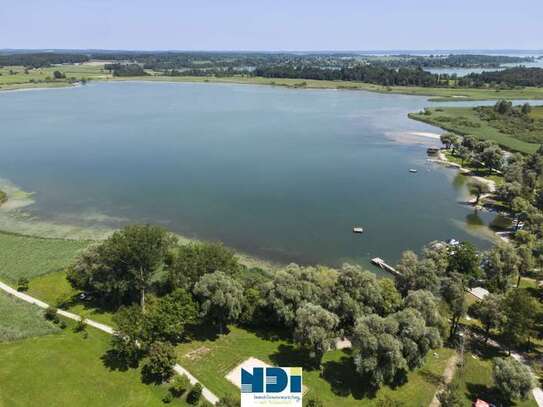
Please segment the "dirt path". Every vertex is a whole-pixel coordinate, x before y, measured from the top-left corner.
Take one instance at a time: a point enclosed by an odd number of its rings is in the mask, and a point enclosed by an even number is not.
[[[0,281],[0,289],[7,293],[24,301],[35,305],[46,310],[50,306],[44,302],[39,300],[24,293],[20,292],[5,284]],[[107,325],[85,318],[85,321],[88,325],[112,335],[116,334],[113,328]],[[175,364],[173,368],[175,372],[181,375],[186,375],[192,385],[199,383],[197,379],[184,368],[178,364]],[[216,404],[220,399],[200,382],[203,387],[202,394],[212,405]],[[82,319],[82,317],[76,314],[59,309],[58,314],[70,319],[78,321]]]
[[[429,406],[430,407],[438,407],[441,405],[437,397],[440,392],[453,380],[455,372],[456,372],[457,366],[460,356],[456,351],[449,359],[446,366],[442,376],[442,384],[438,388]]]

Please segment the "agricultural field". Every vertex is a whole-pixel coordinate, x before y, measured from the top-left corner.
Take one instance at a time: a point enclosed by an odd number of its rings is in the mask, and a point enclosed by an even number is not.
[[[44,335],[56,332],[59,330],[55,325],[44,319],[42,310],[37,307],[10,296],[2,291],[0,294],[0,342],[6,342],[19,340],[31,337]]]
[[[8,90],[24,88],[57,87],[70,86],[71,82],[83,80],[103,80],[111,77],[108,71],[103,69],[103,64],[74,64],[72,65],[61,65],[44,68],[30,69],[20,66],[13,66],[0,68],[0,90]],[[54,72],[58,70],[64,74],[66,78],[58,79],[54,79]]]
[[[64,269],[75,257],[80,250],[88,246],[89,242],[85,241],[54,239],[46,239],[13,234],[3,233],[0,232],[0,281],[10,284],[15,284],[19,278],[24,277],[30,279],[37,276]]]
[[[271,332],[253,332],[231,325],[229,334],[218,337],[206,337],[200,330],[190,343],[184,343],[177,346],[178,361],[215,393],[220,396],[228,394],[239,395],[239,390],[224,377],[235,367],[250,357],[254,357],[272,365],[285,366],[307,366],[306,355],[295,346],[280,336],[276,336]],[[436,351],[436,356],[430,352],[423,367],[409,374],[407,383],[394,389],[384,385],[376,394],[372,394],[353,372],[354,368],[353,360],[349,351],[337,350],[326,353],[323,359],[323,373],[305,368],[303,374],[303,381],[308,390],[307,396],[316,395],[327,406],[370,406],[379,405],[379,402],[409,400],[409,405],[429,405],[448,359],[453,353],[452,349],[443,348]]]
[[[410,118],[437,126],[449,131],[452,131],[461,135],[472,135],[482,140],[489,140],[495,142],[507,150],[525,153],[533,153],[539,148],[540,143],[527,142],[516,137],[514,130],[511,134],[505,133],[493,123],[482,119],[477,111],[472,108],[464,107],[444,107],[440,108],[429,108],[430,115],[422,112],[409,114]],[[532,108],[530,115],[534,119],[543,116],[543,107],[536,106]],[[543,132],[537,130],[529,132],[532,139],[543,141]],[[518,131],[526,132],[525,128]]]
[[[89,327],[87,339],[80,333],[73,333],[73,323],[68,322],[68,327],[58,333],[9,343],[0,343],[0,381],[2,388],[0,395],[0,406],[81,406],[99,405],[104,406],[163,406],[162,398],[167,392],[168,387],[142,384],[139,369],[123,370],[107,359],[106,353],[109,347],[110,336]],[[188,406],[183,400],[175,400],[169,406]]]

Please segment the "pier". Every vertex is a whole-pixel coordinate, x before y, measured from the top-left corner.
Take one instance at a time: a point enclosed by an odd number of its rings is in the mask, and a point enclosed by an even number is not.
[[[402,274],[401,273],[391,266],[387,264],[384,260],[378,257],[371,259],[371,263],[377,266],[386,271],[387,271],[396,276],[400,276]]]

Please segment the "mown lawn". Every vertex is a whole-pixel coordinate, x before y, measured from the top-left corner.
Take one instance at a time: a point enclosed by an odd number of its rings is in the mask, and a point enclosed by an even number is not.
[[[19,235],[4,233],[0,232],[0,280],[8,283],[15,284],[19,278],[24,277],[30,279],[33,277],[64,269],[75,257],[80,250],[88,246],[89,242],[83,241],[56,239],[45,239]]]
[[[273,365],[288,367],[307,366],[304,353],[283,338],[271,336],[270,332],[257,333],[236,327],[230,327],[230,333],[219,337],[211,335],[207,338],[201,336],[188,343],[181,344],[177,346],[178,361],[219,396],[229,393],[239,395],[239,390],[225,378],[226,374],[243,361],[252,356]],[[325,406],[373,406],[386,399],[401,401],[407,405],[425,406],[429,404],[437,387],[448,358],[452,355],[453,351],[445,348],[437,351],[437,357],[430,353],[423,367],[417,371],[410,374],[408,383],[395,389],[384,387],[374,395],[368,392],[364,384],[355,374],[353,362],[350,352],[337,350],[327,353],[323,360],[323,373],[304,368],[303,381],[308,390],[307,395],[316,395],[323,401]]]
[[[43,311],[37,307],[17,299],[2,291],[0,294],[0,342],[13,341],[31,337],[49,334],[57,331],[60,329],[50,322],[45,320],[43,316]]]
[[[463,405],[467,407],[472,405],[473,401],[478,398],[499,405],[503,405],[523,407],[538,407],[532,396],[527,400],[521,401],[505,401],[501,399],[494,385],[492,374],[492,358],[498,356],[503,356],[495,348],[481,346],[476,355],[470,352],[465,352],[464,362],[464,366],[457,369],[455,376],[454,381],[459,387],[459,391],[463,397]]]
[[[482,140],[490,140],[495,142],[504,148],[511,151],[518,151],[524,153],[533,153],[539,148],[540,144],[536,143],[529,143],[516,138],[512,135],[503,133],[499,130],[480,118],[478,113],[471,108],[463,107],[445,107],[439,108],[439,112],[435,107],[428,110],[432,113],[429,115],[422,113],[413,113],[409,115],[410,118],[434,125],[453,132],[463,135],[470,134]],[[539,114],[538,110],[543,110],[543,108],[537,107],[533,107],[535,114]],[[543,140],[543,134],[534,134],[537,136]]]
[[[106,366],[103,357],[109,347],[110,337],[106,334],[88,327],[88,338],[84,339],[83,335],[72,331],[73,324],[69,323],[68,327],[59,333],[7,343],[0,343],[0,406],[12,407],[47,406],[65,407],[82,406],[105,406],[118,407],[163,406],[162,398],[167,392],[166,386],[147,385],[142,383],[139,368],[122,371]],[[182,400],[176,400],[171,406],[187,406]]]
[[[112,313],[102,309],[89,302],[79,299],[79,291],[75,289],[71,286],[66,278],[66,271],[57,271],[51,273],[39,276],[30,280],[28,294],[49,304],[72,312],[90,319],[113,326],[112,317]]]

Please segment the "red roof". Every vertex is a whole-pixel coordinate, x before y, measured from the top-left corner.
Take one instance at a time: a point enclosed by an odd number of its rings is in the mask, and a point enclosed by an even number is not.
[[[478,399],[474,402],[473,406],[476,407],[490,407],[491,405],[485,401]]]

